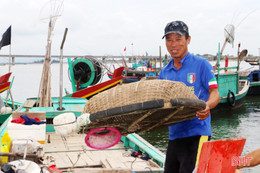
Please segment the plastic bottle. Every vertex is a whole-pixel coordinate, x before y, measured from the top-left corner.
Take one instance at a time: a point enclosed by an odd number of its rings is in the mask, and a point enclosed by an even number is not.
[[[0,152],[9,153],[10,149],[11,141],[11,137],[10,139],[9,135],[7,131],[5,131],[5,132],[1,139],[1,147]],[[1,159],[1,165],[8,162],[8,157],[6,156],[2,156]]]
[[[9,150],[7,145],[5,144],[1,144],[1,147],[0,152],[7,153],[9,153]],[[1,165],[3,165],[3,164],[8,162],[8,157],[6,156],[1,156]]]
[[[10,151],[11,142],[11,138],[10,138],[8,133],[6,130],[4,134],[2,137],[1,141],[1,145],[5,144],[8,148]]]

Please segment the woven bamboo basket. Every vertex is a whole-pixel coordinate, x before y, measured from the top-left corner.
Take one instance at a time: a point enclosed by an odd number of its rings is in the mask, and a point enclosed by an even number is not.
[[[103,92],[91,98],[86,104],[84,108],[83,113],[88,113],[92,114],[100,111],[108,109],[127,105],[149,101],[163,99],[165,103],[170,103],[171,98],[189,98],[198,99],[195,95],[184,83],[180,82],[165,80],[146,80],[142,81],[126,84],[117,86],[113,88]]]
[[[205,102],[198,99],[196,96],[184,83],[180,82],[165,80],[146,80],[117,86],[94,96],[86,103],[83,113],[89,113],[91,122],[88,127],[84,127],[85,130],[93,128],[106,127],[115,127],[119,129],[122,134],[147,131],[160,127],[166,126],[178,123],[182,121],[189,120],[195,118],[196,112],[205,108]]]

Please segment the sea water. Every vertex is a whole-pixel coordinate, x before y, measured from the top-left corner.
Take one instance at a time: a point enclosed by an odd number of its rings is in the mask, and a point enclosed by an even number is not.
[[[260,147],[260,114],[259,110],[260,106],[260,95],[256,95],[254,96],[246,96],[243,106],[236,110],[223,112],[217,114],[212,117],[212,139],[220,139],[238,137],[245,137],[246,141],[242,156]],[[28,98],[33,97],[37,97],[39,92],[39,88],[43,64],[18,64],[11,67],[12,75],[10,78],[11,81],[14,76],[13,85],[11,91],[14,101],[24,102]],[[157,130],[141,134],[142,138],[143,137],[153,145],[162,151],[166,152],[168,141],[168,128],[163,128]],[[51,82],[52,96],[58,97],[60,88],[59,82],[60,70],[60,64],[55,64],[55,63],[51,65],[51,76],[52,78]],[[64,62],[63,73],[63,97],[65,93],[64,87],[68,92],[72,93],[72,89],[68,72],[68,64]],[[242,169],[243,172],[248,173],[260,173],[260,166],[255,167]],[[8,65],[2,65],[0,68],[0,76],[8,72]],[[241,68],[244,69],[251,68],[250,66],[242,64]],[[102,82],[108,80],[108,77],[106,75],[102,78]],[[229,65],[236,65],[236,61],[231,61]],[[6,97],[6,92],[1,93],[1,97]],[[113,70],[113,66],[110,63],[109,67]],[[115,68],[119,66],[119,64],[114,64]],[[216,63],[212,62],[210,63],[214,65]],[[223,61],[221,65],[224,65]],[[160,66],[157,64],[158,68]]]

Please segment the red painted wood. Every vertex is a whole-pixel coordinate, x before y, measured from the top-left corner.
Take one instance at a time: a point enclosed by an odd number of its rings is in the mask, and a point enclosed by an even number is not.
[[[222,141],[215,141],[213,144],[213,146],[210,152],[210,159],[208,163],[207,169],[207,173],[220,173],[220,170],[222,170],[223,157],[224,157],[226,150],[228,144],[226,142]]]
[[[232,139],[227,139],[221,140],[211,141],[203,143],[203,144],[198,165],[197,173],[234,173],[236,168],[236,166],[232,166],[232,158],[241,156],[242,151],[246,140],[245,138],[230,138]]]
[[[5,82],[7,83],[0,84],[0,93],[1,93],[6,90],[9,89],[11,82]]]
[[[112,79],[118,77],[122,75],[124,68],[125,67],[120,67],[116,69],[115,68],[113,75],[112,74]]]
[[[227,152],[226,152],[224,157],[223,158],[223,168],[224,168],[226,172],[235,172],[236,168],[236,166],[232,166],[232,158],[233,160],[235,156],[236,158],[240,156],[241,156],[246,139],[240,138],[242,139],[238,140],[231,139],[228,144]]]
[[[11,72],[8,73],[4,75],[0,76],[0,83],[4,83],[8,82],[9,79],[11,74],[13,73]]]
[[[71,97],[76,97],[85,98],[93,95],[96,94],[97,90],[99,92],[104,90],[108,88],[110,88],[116,85],[122,80],[123,76],[119,76],[119,77],[114,78],[105,82],[95,85],[91,87],[80,90],[72,94]]]
[[[207,142],[203,143],[202,149],[201,151],[199,160],[197,173],[205,173],[206,169],[207,168],[210,157],[211,151],[213,147],[213,143],[211,142]]]

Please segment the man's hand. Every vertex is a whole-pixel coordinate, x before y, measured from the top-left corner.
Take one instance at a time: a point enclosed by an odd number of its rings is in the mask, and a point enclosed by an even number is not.
[[[209,116],[210,112],[210,108],[206,102],[206,108],[204,110],[200,111],[197,112],[196,115],[197,116],[199,120],[203,120],[207,118]]]
[[[206,108],[204,110],[200,111],[197,112],[196,115],[197,116],[199,120],[203,120],[207,118],[208,117],[210,113],[210,109],[212,109],[217,106],[217,105],[219,102],[220,98],[218,90],[218,88],[213,88],[209,89],[209,91],[210,95],[206,103]]]

